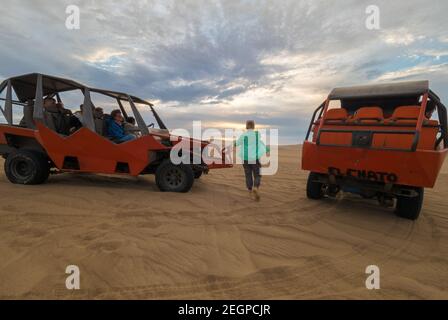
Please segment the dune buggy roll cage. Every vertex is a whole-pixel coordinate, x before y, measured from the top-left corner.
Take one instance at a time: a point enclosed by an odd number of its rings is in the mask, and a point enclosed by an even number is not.
[[[345,147],[360,147],[355,145],[322,144],[320,141],[321,134],[325,132],[332,133],[352,133],[353,137],[357,135],[368,135],[372,137],[376,134],[384,134],[413,135],[413,141],[410,149],[381,148],[368,146],[369,149],[403,151],[416,151],[424,121],[429,98],[437,109],[440,127],[440,136],[436,141],[434,148],[435,150],[443,141],[443,149],[448,148],[447,113],[446,108],[437,95],[429,89],[429,81],[414,81],[389,84],[336,88],[330,93],[328,97],[314,112],[306,134],[305,141],[309,141],[310,134],[314,124],[318,126],[316,145],[324,146]],[[362,101],[362,99],[393,99],[402,97],[422,97],[420,105],[420,113],[416,123],[416,127],[412,130],[371,130],[335,129],[323,128],[326,114],[331,100],[352,101]],[[368,126],[372,127],[372,124],[353,123],[349,126]],[[321,120],[316,124],[316,118]]]
[[[93,112],[93,104],[89,93],[94,92],[116,99],[118,105],[123,115],[127,118],[127,113],[121,101],[127,101],[130,106],[138,127],[142,135],[149,135],[148,127],[135,104],[143,104],[149,107],[160,129],[167,129],[151,103],[134,96],[125,93],[88,87],[72,80],[36,73],[32,73],[7,79],[0,84],[0,95],[6,88],[6,98],[0,98],[0,100],[5,102],[4,108],[0,109],[8,124],[13,126],[13,113],[12,109],[13,105],[19,105],[24,107],[24,114],[26,125],[29,128],[35,129],[35,125],[32,119],[45,123],[43,104],[44,97],[56,97],[57,101],[62,102],[59,93],[68,91],[81,90],[84,96],[82,118],[83,126],[95,132],[95,124]],[[34,107],[32,115],[25,111],[26,107]],[[18,100],[12,100],[12,92],[13,88]],[[28,102],[35,100],[32,104]]]

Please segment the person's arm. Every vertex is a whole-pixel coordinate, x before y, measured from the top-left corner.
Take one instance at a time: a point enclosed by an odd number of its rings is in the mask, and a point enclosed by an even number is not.
[[[109,131],[109,135],[113,137],[114,138],[120,139],[124,137],[125,136],[123,128],[114,121],[111,121],[111,122],[108,127]]]
[[[140,132],[141,130],[140,128],[134,125],[132,125],[128,127],[127,130],[129,130],[131,132]]]

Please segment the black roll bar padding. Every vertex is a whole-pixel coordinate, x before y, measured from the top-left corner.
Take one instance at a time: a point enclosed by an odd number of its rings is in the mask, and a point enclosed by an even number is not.
[[[7,82],[6,80],[4,81],[0,84],[0,95],[6,87],[7,86]],[[0,110],[5,118],[6,119],[5,113],[4,109],[0,106]],[[5,101],[7,100],[2,98],[2,99],[0,100]]]
[[[7,85],[7,81],[3,81],[0,85],[0,94],[1,94]],[[2,107],[3,106],[0,106],[0,110],[5,118],[6,118],[4,110]],[[6,101],[6,99],[1,98],[2,101]]]
[[[126,122],[127,121],[128,115],[121,101],[121,99],[117,98],[116,97],[117,102],[122,113],[125,118]]]
[[[5,88],[6,88],[7,84],[8,81],[6,80],[0,83],[0,94],[2,93]]]
[[[417,150],[417,148],[420,136],[420,131],[415,131],[415,132],[411,148],[411,152],[412,150],[413,152]]]
[[[7,85],[6,100],[4,108],[4,115],[9,125],[12,125],[12,101],[12,89],[11,80],[8,80]]]
[[[136,107],[131,97],[131,96],[128,95],[128,100],[130,104],[131,108],[136,120],[138,126],[142,135],[148,135],[149,133],[148,127],[147,127],[145,122],[140,113]]]
[[[434,148],[436,151],[438,147],[443,140],[443,136],[439,136],[441,137],[437,138],[436,142],[435,143]]]
[[[319,118],[321,116],[323,111],[323,107],[325,106],[325,100],[314,112],[312,116],[312,118],[308,128],[306,136],[305,141],[308,141],[309,137],[313,124],[314,124],[317,112],[320,110]]]
[[[414,151],[417,149],[417,145],[419,140],[419,132],[415,130],[398,131],[384,130],[376,130],[368,131],[364,130],[361,132],[368,132],[372,134],[372,135],[377,134],[406,134],[408,135],[413,134],[414,136],[413,142],[411,148],[409,149],[382,148],[372,148],[370,149],[385,150],[408,151]],[[316,145],[320,146],[321,145],[320,141],[321,133],[324,132],[350,133],[360,132],[356,131],[347,129],[320,129],[316,141]],[[325,144],[321,146],[349,147],[360,148],[350,145]]]
[[[436,102],[437,109],[440,126],[442,136],[441,137],[444,143],[444,148],[448,148],[448,139],[447,118],[447,111],[445,106],[444,105],[436,95],[431,91],[429,93],[429,97]],[[437,147],[440,142],[435,146]]]
[[[167,129],[167,128],[164,123],[159,116],[155,110],[152,105],[149,104],[149,106],[158,124],[160,129],[168,130]]]

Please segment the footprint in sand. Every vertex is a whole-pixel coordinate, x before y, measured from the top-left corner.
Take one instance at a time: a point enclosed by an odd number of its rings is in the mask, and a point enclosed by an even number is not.
[[[111,252],[115,251],[119,248],[121,244],[120,241],[104,241],[106,242],[102,242],[91,244],[93,245],[88,246],[88,250],[89,249],[101,252]]]

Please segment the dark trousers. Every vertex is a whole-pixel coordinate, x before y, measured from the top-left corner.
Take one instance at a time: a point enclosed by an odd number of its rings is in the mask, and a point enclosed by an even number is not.
[[[256,163],[249,163],[248,161],[244,161],[244,162],[243,166],[245,174],[246,184],[248,190],[252,190],[255,186],[257,189],[260,185],[261,179],[260,173],[260,169],[261,165],[257,159]]]

